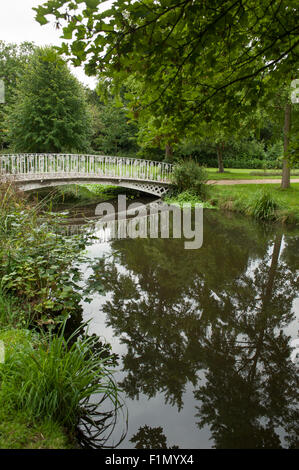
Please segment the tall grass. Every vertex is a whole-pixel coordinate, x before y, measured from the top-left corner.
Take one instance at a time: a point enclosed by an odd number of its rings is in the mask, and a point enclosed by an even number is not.
[[[70,429],[74,429],[81,422],[93,420],[91,413],[93,406],[90,402],[91,396],[99,394],[109,399],[113,409],[117,409],[119,405],[118,390],[111,373],[111,356],[106,356],[107,349],[99,348],[97,341],[94,336],[89,336],[80,329],[73,333],[67,340],[64,336],[65,323],[58,334],[48,333],[36,347],[17,350],[0,368],[1,385],[0,394],[0,403],[4,402],[17,410],[26,411],[26,414],[34,419],[50,419]]]
[[[274,195],[272,191],[265,188],[254,194],[245,204],[245,212],[250,215],[257,219],[268,221],[275,220],[278,218],[278,210],[281,209],[282,205],[279,199]]]

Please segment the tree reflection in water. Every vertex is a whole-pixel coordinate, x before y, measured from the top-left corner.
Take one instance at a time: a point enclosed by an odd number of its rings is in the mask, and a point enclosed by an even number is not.
[[[167,444],[167,439],[163,431],[163,427],[152,427],[145,425],[140,427],[138,431],[130,440],[130,442],[134,443],[136,449],[178,449],[178,446],[174,446],[168,447]]]
[[[95,266],[88,287],[89,291],[105,291],[111,293],[102,310],[107,314],[107,322],[128,348],[122,359],[125,377],[121,384],[128,397],[137,398],[141,392],[150,398],[162,392],[166,402],[181,409],[186,386],[190,381],[194,387],[194,395],[198,402],[196,420],[199,427],[209,425],[214,448],[273,448],[298,446],[298,374],[295,366],[290,360],[290,339],[285,329],[296,318],[291,306],[299,291],[298,270],[299,232],[282,232],[278,228],[259,224],[240,218],[210,213],[205,216],[203,247],[199,250],[184,250],[182,240],[144,239],[112,242],[113,256],[99,261]],[[199,386],[199,372],[205,376],[204,384]]]

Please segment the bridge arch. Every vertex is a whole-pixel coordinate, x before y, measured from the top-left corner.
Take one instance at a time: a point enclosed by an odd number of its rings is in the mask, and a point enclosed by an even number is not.
[[[21,189],[25,191],[36,190],[41,188],[73,184],[88,183],[109,184],[142,191],[157,196],[161,196],[166,193],[171,183],[172,170],[173,168],[171,164],[154,161],[111,156],[91,155],[57,154],[13,154],[0,156],[0,171],[2,180],[11,180]]]

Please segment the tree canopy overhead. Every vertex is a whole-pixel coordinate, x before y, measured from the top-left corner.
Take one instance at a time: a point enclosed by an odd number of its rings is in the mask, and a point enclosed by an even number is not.
[[[262,86],[261,78],[269,72],[281,76],[288,75],[292,70],[295,78],[298,65],[299,51],[299,13],[296,0],[224,0],[201,1],[187,0],[145,0],[141,1],[117,0],[103,11],[102,0],[50,0],[38,8],[36,18],[42,25],[48,21],[47,15],[55,15],[57,27],[63,27],[63,38],[72,40],[71,44],[63,43],[61,50],[70,56],[75,66],[84,62],[87,74],[101,73],[118,80],[132,74],[142,81],[144,87],[142,97],[143,106],[158,104],[168,111],[173,108],[178,111],[186,106],[195,114],[207,103],[213,99],[220,100],[234,91],[234,87],[246,82],[248,88],[247,93],[254,103]]]

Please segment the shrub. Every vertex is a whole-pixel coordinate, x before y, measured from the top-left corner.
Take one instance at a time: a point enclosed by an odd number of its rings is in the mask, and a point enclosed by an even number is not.
[[[187,191],[192,192],[196,195],[200,196],[203,201],[207,196],[208,188],[206,184],[208,180],[208,176],[205,168],[200,166],[192,160],[187,160],[179,164],[174,167],[173,176],[173,182],[177,191],[180,193]]]
[[[60,218],[51,213],[38,215],[38,207],[28,208],[22,200],[18,200],[18,194],[13,187],[8,187],[3,193],[3,197],[0,203],[0,274],[1,278],[0,287],[2,292],[6,297],[11,296],[22,300],[32,312],[32,320],[45,321],[55,316],[78,312],[80,308],[79,303],[80,298],[77,282],[80,277],[77,263],[83,260],[81,253],[85,246],[84,235],[68,237],[55,233],[55,227],[59,224]]]

